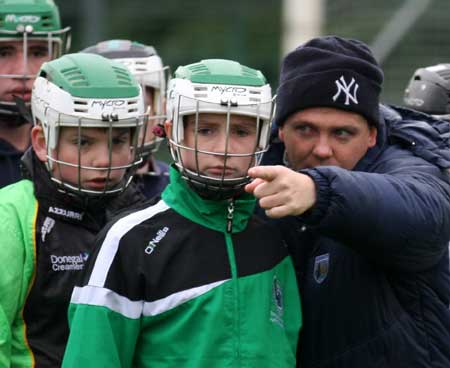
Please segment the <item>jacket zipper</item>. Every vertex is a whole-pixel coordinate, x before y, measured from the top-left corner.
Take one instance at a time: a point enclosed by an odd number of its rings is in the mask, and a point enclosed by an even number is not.
[[[227,213],[227,226],[225,236],[226,243],[227,247],[227,251],[230,264],[233,289],[233,317],[235,341],[235,350],[236,354],[235,356],[238,366],[240,366],[240,314],[239,285],[237,272],[237,268],[233,244],[232,236],[232,232],[234,212],[234,200],[230,199],[228,204]]]
[[[227,233],[232,233],[233,220],[234,212],[234,200],[232,199],[230,199],[228,205],[227,224]]]

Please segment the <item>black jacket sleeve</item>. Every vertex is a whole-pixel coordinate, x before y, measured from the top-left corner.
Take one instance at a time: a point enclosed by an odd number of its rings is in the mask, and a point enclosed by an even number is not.
[[[450,188],[447,172],[411,153],[396,146],[390,146],[381,156],[369,172],[350,171],[336,167],[319,167],[302,171],[312,177],[317,186],[318,202],[311,212],[299,217],[302,221],[312,226],[322,235],[332,238],[379,263],[392,268],[405,271],[417,271],[426,269],[436,264],[444,255],[450,236]]]

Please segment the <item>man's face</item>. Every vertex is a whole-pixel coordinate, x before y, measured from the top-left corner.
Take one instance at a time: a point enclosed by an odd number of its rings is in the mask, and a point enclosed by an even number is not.
[[[10,102],[14,101],[13,96],[17,96],[29,102],[31,97],[31,91],[34,78],[26,77],[10,77],[8,75],[35,76],[39,70],[43,62],[50,60],[48,49],[48,44],[46,41],[32,40],[28,40],[27,51],[23,47],[23,41],[19,40],[15,41],[0,41],[0,101]],[[24,52],[27,52],[27,64],[24,60]]]
[[[78,128],[65,127],[61,129],[57,147],[53,155],[57,160],[69,163],[74,166],[63,165],[63,164],[53,163],[53,176],[58,179],[76,186],[80,183],[82,188],[97,191],[102,191],[113,187],[121,181],[125,173],[125,168],[121,169],[112,170],[108,173],[108,168],[123,166],[130,164],[132,160],[132,155],[130,129],[126,128],[112,129],[111,137],[108,129],[100,128],[85,128],[79,133]],[[81,166],[89,167],[93,169],[78,169],[79,161],[79,156],[81,161]]]
[[[181,156],[184,166],[189,169],[207,176],[217,178],[221,178],[223,174],[225,178],[229,179],[242,177],[247,175],[248,168],[254,164],[254,152],[257,145],[257,127],[255,118],[239,115],[230,115],[230,121],[229,132],[227,141],[227,117],[223,114],[204,113],[206,114],[199,114],[198,128],[195,127],[195,115],[186,116],[184,124],[184,139],[181,144],[192,149],[190,150],[182,149]],[[209,153],[195,153],[195,149],[207,152]],[[241,156],[227,156],[232,154]]]
[[[290,116],[279,130],[279,138],[284,142],[288,161],[294,170],[319,166],[336,166],[350,170],[354,168],[359,160],[366,154],[367,150],[376,144],[377,131],[375,127],[369,125],[365,118],[358,114],[332,108],[323,108],[309,108],[296,113]]]

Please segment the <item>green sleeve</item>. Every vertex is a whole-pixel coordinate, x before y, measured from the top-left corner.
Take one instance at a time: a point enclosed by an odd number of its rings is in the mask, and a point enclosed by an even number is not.
[[[34,273],[35,252],[34,243],[34,223],[37,210],[37,203],[34,198],[32,190],[32,182],[23,181],[4,188],[0,192],[0,240],[0,362],[0,366],[21,366],[30,360],[29,350],[25,338],[25,326],[22,315],[24,305]]]
[[[136,342],[139,335],[140,325],[140,319],[128,318],[104,306],[99,306],[84,304],[75,304],[71,303],[69,307],[69,314],[70,334],[63,361],[62,368],[75,368],[82,367],[86,368],[115,367],[131,367],[133,360]]]

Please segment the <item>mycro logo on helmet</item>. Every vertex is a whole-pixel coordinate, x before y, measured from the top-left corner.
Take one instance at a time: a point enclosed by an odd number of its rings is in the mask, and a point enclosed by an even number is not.
[[[5,16],[5,22],[8,23],[35,23],[40,22],[41,18],[40,16],[32,15],[23,15],[9,14]]]
[[[91,107],[99,107],[102,109],[104,109],[106,107],[121,107],[125,105],[126,105],[127,101],[125,100],[95,100],[91,102]]]
[[[217,86],[212,86],[211,91],[212,92],[218,92],[222,94],[226,93],[239,94],[243,94],[247,92],[247,88],[243,87],[227,86],[221,86],[215,85]]]
[[[166,235],[169,230],[169,227],[164,227],[158,231],[155,237],[150,241],[145,249],[145,253],[150,254],[152,254],[157,245]]]

